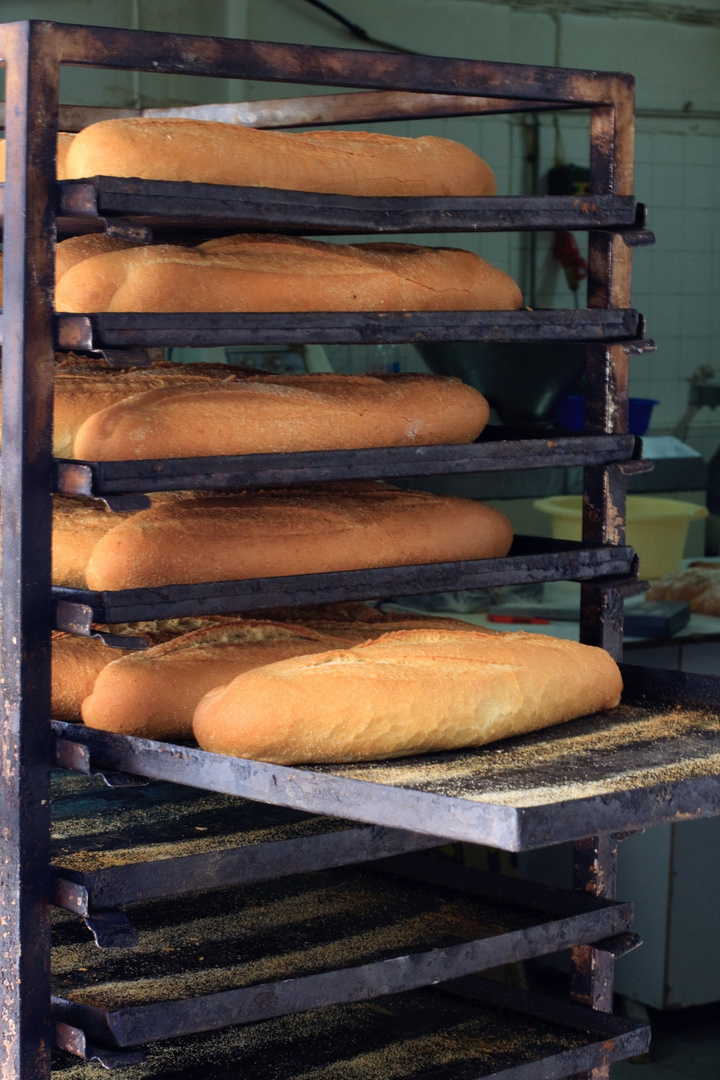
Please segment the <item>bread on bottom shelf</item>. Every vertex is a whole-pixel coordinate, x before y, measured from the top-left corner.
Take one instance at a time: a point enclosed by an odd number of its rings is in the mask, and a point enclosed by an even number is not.
[[[249,377],[232,381],[184,381],[180,371],[177,383],[170,381],[102,407],[88,416],[77,430],[72,451],[74,458],[101,461],[345,449],[474,442],[484,428],[489,416],[489,405],[481,393],[458,379],[434,375],[400,374],[390,376],[321,374]]]
[[[204,750],[283,764],[295,764],[371,760],[481,745],[618,705],[623,685],[618,667],[605,650],[534,634],[424,631],[399,631],[353,648],[285,661],[241,675],[228,685],[211,690],[196,708],[193,724],[196,739]]]
[[[56,283],[56,310],[63,312],[316,312],[488,310],[518,309],[522,302],[521,291],[510,276],[470,251],[387,242],[344,245],[279,235],[242,234],[212,239],[193,248],[167,244],[138,247],[99,254],[74,264]]]
[[[351,616],[344,621],[333,620],[328,612],[312,626],[307,623],[291,623],[293,609],[287,609],[286,621],[249,619],[225,620],[220,624],[199,629],[146,650],[110,656],[93,675],[82,708],[82,718],[87,726],[154,739],[191,739],[193,710],[206,692],[248,670],[292,657],[347,647],[382,635],[398,628],[434,627],[459,629],[462,625],[456,620],[416,616],[384,616],[377,612],[377,622]]]
[[[396,489],[380,483],[358,482],[222,495],[188,492],[153,496],[151,509],[115,514],[88,500],[56,498],[53,534],[53,578],[55,584],[99,590],[133,589],[168,584],[185,584],[501,557],[508,553],[512,539],[512,525],[502,513],[473,500]]]

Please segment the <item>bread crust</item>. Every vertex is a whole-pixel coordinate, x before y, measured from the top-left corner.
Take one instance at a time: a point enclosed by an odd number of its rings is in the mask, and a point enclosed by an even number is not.
[[[238,620],[199,630],[141,652],[129,654],[103,667],[97,676],[91,694],[82,702],[82,717],[86,726],[149,738],[184,740],[192,738],[192,719],[195,706],[208,690],[253,668],[307,653],[321,652],[345,643],[341,636],[323,635],[308,627],[255,620]]]
[[[135,311],[180,312],[234,312],[496,310],[518,309],[523,299],[514,279],[470,251],[394,243],[344,245],[279,236],[242,234],[213,240],[191,249],[167,244],[133,248],[96,255],[70,267],[56,285],[56,309],[63,312]]]
[[[105,175],[345,194],[378,196],[467,195],[493,195],[497,187],[490,167],[470,149],[456,142],[433,136],[410,138],[368,132],[318,131],[303,133],[261,130],[238,125],[181,118],[120,118],[91,124],[73,139],[66,159],[69,178]]]
[[[122,460],[164,457],[188,457],[218,454],[245,454],[473,442],[489,420],[489,404],[479,392],[455,378],[412,374],[388,376],[315,375],[250,377],[241,381],[168,384],[123,399],[96,411],[81,424],[74,439],[73,457],[90,460]]]
[[[623,685],[617,665],[604,650],[539,635],[516,633],[484,634],[468,632],[420,630],[395,632],[353,648],[283,662],[241,675],[228,685],[209,691],[196,708],[193,725],[197,741],[204,750],[282,764],[295,764],[371,760],[480,745],[618,705]]]

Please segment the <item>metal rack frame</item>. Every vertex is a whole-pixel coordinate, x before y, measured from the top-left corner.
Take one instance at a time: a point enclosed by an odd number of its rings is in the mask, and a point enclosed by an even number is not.
[[[0,966],[5,991],[0,1069],[15,1080],[48,1080],[53,1036],[50,1000],[50,764],[90,770],[93,749],[82,745],[87,732],[50,728],[50,636],[56,600],[88,609],[66,613],[76,631],[97,612],[92,596],[74,598],[52,591],[50,578],[51,494],[68,477],[98,480],[92,464],[54,463],[51,442],[54,348],[114,349],[143,344],[219,344],[231,340],[274,341],[291,333],[294,341],[400,341],[411,337],[530,340],[588,341],[587,433],[610,441],[627,433],[628,356],[644,346],[642,320],[630,307],[630,256],[633,243],[648,241],[643,215],[632,199],[633,87],[630,76],[514,65],[205,38],[28,21],[0,26],[0,55],[7,68],[7,180],[4,193],[5,243],[5,310],[3,320],[2,654],[4,687],[0,805],[7,855],[2,868],[0,911],[5,927]],[[494,226],[470,200],[451,207],[456,228],[547,228],[559,220],[579,228],[583,213],[589,230],[588,312],[517,312],[443,316],[221,316],[56,316],[53,306],[54,244],[58,228],[116,230],[145,243],[151,230],[172,229],[188,210],[188,193],[146,184],[54,183],[55,134],[62,111],[58,103],[59,66],[73,64],[362,88],[361,92],[299,99],[279,109],[272,101],[244,107],[267,126],[392,119],[410,115],[454,115],[571,108],[591,109],[591,199],[579,206],[566,200],[490,200],[483,210],[500,213]],[[629,445],[625,463],[613,454],[586,457],[583,549],[623,558],[626,467],[634,455]],[[637,587],[627,559],[609,580],[593,572],[583,586],[581,637],[620,655],[623,593]],[[596,1010],[609,1010],[613,950],[577,946],[573,995]],[[577,844],[576,889],[611,898],[617,840],[607,834]],[[398,228],[406,206],[392,210],[358,200],[344,212],[333,197],[317,197],[324,209],[311,223],[319,232],[340,230],[340,216],[359,231],[369,231],[374,214],[385,213],[385,228]],[[253,213],[267,223],[268,213],[299,230],[305,210],[302,198],[255,194]],[[195,212],[202,228],[216,229],[241,220],[237,197],[228,197]],[[125,738],[113,758],[116,767],[133,772],[135,740]],[[427,205],[416,228],[432,229],[438,207]],[[79,1052],[85,1035],[66,1028],[62,1037]],[[598,1079],[606,1074],[597,1057],[573,1058],[585,1062]],[[159,745],[156,763],[184,755]],[[366,595],[376,583],[370,576],[357,593],[346,589],[338,595]],[[413,590],[403,567],[392,581]],[[285,582],[295,602],[302,602],[294,580]],[[226,761],[212,769],[255,767]],[[140,212],[128,219],[128,199]],[[143,488],[139,477],[124,492]],[[507,1075],[530,1076],[522,1066]]]

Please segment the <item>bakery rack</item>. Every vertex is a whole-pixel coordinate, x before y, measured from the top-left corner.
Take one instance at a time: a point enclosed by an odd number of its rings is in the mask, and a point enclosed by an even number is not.
[[[289,769],[49,721],[50,628],[95,633],[94,622],[259,608],[263,606],[566,578],[582,581],[582,638],[621,656],[623,597],[642,588],[633,551],[624,545],[625,475],[643,468],[639,444],[626,433],[628,357],[648,349],[642,317],[630,307],[630,249],[649,240],[643,208],[632,197],[633,80],[623,75],[29,22],[0,26],[0,46],[7,71],[8,178],[3,193],[4,232],[2,574],[4,707],[0,799],[6,852],[2,880],[4,1027],[0,1072],[10,1080],[48,1080],[53,1042],[65,1049],[52,1070],[59,1079],[95,1078],[94,1062],[131,1069],[127,1077],[236,1076],[238,1069],[288,1078],[315,1070],[372,1069],[373,1075],[430,1075],[436,1079],[606,1077],[609,1062],[644,1050],[649,1031],[611,1016],[612,961],[634,945],[628,905],[613,903],[616,849],[623,834],[656,822],[719,813],[718,682],[625,669],[628,692],[621,710],[478,751],[363,766]],[[50,441],[54,350],[74,348],[133,363],[142,345],[458,340],[581,341],[587,344],[587,435],[580,437],[443,447],[122,463],[53,461]],[[100,497],[120,507],[152,490],[245,485],[570,465],[585,465],[584,535],[577,545],[520,539],[509,559],[108,593],[50,587],[51,491]],[[167,112],[271,127],[571,108],[590,109],[592,194],[583,198],[364,199],[103,178],[57,183],[54,179],[55,132],[84,126],[93,112],[58,106],[59,68],[66,63],[352,88],[349,93]],[[250,228],[315,233],[581,229],[589,232],[588,308],[584,311],[270,315],[62,315],[53,309],[53,249],[57,233],[105,231],[137,241]],[[199,947],[155,970],[149,942],[166,940],[229,895],[288,904],[305,889],[329,917],[312,920],[305,898],[282,953],[256,942],[266,974],[219,987],[203,979]],[[522,849],[575,840],[575,893],[564,894],[471,872],[417,852],[441,838]],[[550,1001],[476,977],[479,968],[573,947],[573,1004]],[[99,985],[140,969],[181,983],[168,1008],[167,990],[112,998]],[[56,933],[67,976],[50,1007],[50,900],[61,908]],[[356,922],[353,904],[366,891],[369,942],[348,962],[341,945]],[[296,935],[321,944],[315,966],[289,959]],[[106,950],[94,951],[67,910],[82,914]],[[219,938],[188,942],[217,951]],[[433,933],[416,936],[423,914]],[[51,787],[51,764],[64,772]]]

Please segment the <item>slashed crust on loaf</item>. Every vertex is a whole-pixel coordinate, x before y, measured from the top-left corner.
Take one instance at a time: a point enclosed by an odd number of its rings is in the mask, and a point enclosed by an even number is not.
[[[71,267],[56,284],[56,309],[68,312],[127,311],[204,312],[476,310],[516,309],[522,304],[521,292],[511,277],[468,250],[389,243],[345,245],[280,236],[242,234],[208,241],[192,249],[167,244],[139,247],[97,255]]]
[[[126,517],[113,528],[100,525],[98,538],[87,560],[85,576],[88,588],[104,590],[265,577],[506,556],[513,535],[509,520],[497,510],[471,500],[398,490],[387,485],[359,482],[227,495],[204,494],[158,499],[150,509]]]
[[[66,160],[69,178],[105,175],[359,195],[494,195],[495,183],[491,168],[470,149],[454,141],[432,136],[410,138],[364,132],[323,131],[300,133],[262,130],[237,125],[180,118],[123,118],[99,122],[84,129],[74,138]]]
[[[192,739],[192,718],[195,707],[204,694],[213,687],[255,667],[303,654],[325,651],[345,643],[341,636],[323,635],[308,627],[255,620],[236,620],[192,632],[149,649],[124,656],[104,667],[98,675],[92,692],[82,705],[83,721],[91,727],[156,739]]]
[[[430,375],[403,374],[391,376],[317,374],[313,375],[259,376],[219,383],[165,384],[97,409],[77,430],[72,456],[89,460],[123,460],[163,457],[189,457],[219,454],[247,454],[473,442],[483,430],[489,417],[489,404],[478,391],[456,379]]]
[[[109,664],[135,650],[107,646],[102,639],[55,631],[51,634],[52,656],[52,680],[51,703],[52,717],[67,722],[80,722],[82,701],[91,693],[98,674]],[[148,646],[161,643],[179,635],[228,620],[225,616],[181,618],[106,625],[97,624],[94,629],[107,632],[120,637],[144,638]]]
[[[281,764],[292,764],[370,760],[473,746],[527,732],[619,704],[622,686],[619,670],[608,654],[600,649],[538,635],[519,633],[486,634],[416,630],[389,634],[354,648],[285,661],[239,676],[231,684],[211,690],[196,708],[193,727],[202,749]]]

